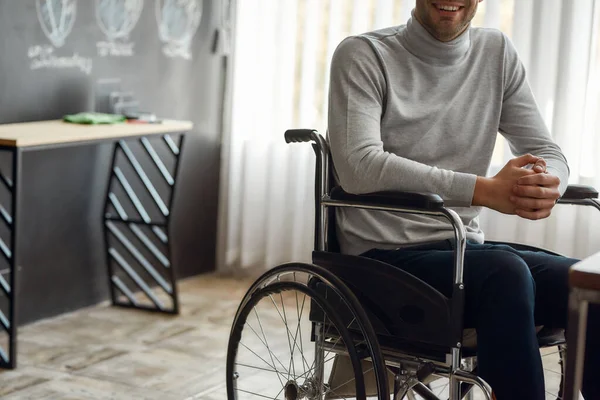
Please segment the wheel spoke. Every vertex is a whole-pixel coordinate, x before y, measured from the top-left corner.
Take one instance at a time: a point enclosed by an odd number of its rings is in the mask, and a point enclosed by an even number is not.
[[[553,399],[556,398],[557,400],[561,400],[562,398],[563,397],[559,397],[556,393],[553,393],[547,390],[544,391],[549,395],[554,397],[552,397]]]
[[[291,347],[290,335],[291,333],[284,318],[276,304],[271,294],[269,294],[269,298],[270,298],[286,328],[286,335],[291,356],[290,362],[290,366],[288,368],[288,375],[287,380],[291,379],[290,378],[291,366],[291,362],[293,358],[293,355]]]
[[[300,355],[302,358],[303,368],[304,368],[309,365],[304,356],[302,341],[301,331],[300,327],[301,323],[301,318],[303,311],[306,297],[305,295],[302,304],[302,308],[299,312],[298,317],[298,323],[296,329],[296,330],[293,341],[294,348],[298,348],[300,351]],[[296,297],[297,311],[298,309],[298,304],[297,291],[296,293]],[[298,347],[297,338],[298,340],[298,335],[300,335],[300,344]]]
[[[331,393],[340,398],[341,399],[347,400],[348,399],[344,396],[339,394],[333,390],[327,390],[326,394],[327,393]]]
[[[274,398],[262,395],[249,391],[248,391],[241,389],[238,388],[237,390],[241,392],[247,393],[258,397],[265,398],[271,400],[276,400],[279,395],[281,392],[280,390],[279,394]]]
[[[276,370],[250,365],[245,364],[241,363],[236,363],[234,364],[242,367],[260,370],[270,372],[274,372],[278,374],[280,374],[280,372]]]
[[[325,323],[326,317],[325,311],[321,308],[321,312],[322,310],[323,312],[323,326],[327,326],[327,328],[324,334],[323,335],[323,344],[326,337],[327,337],[332,324],[327,324]],[[310,368],[313,370],[315,369],[314,366],[315,366],[316,356],[314,361],[313,359],[313,363],[312,363]],[[327,354],[332,353],[328,349]],[[324,355],[324,357],[325,359],[327,355]],[[338,340],[339,342],[339,337]]]
[[[275,367],[274,357],[278,362],[285,371],[285,367],[283,363],[277,357],[277,356],[272,353],[268,344],[260,318],[257,311],[256,307],[254,307],[254,311],[258,321],[261,332],[263,336],[264,340],[263,344],[264,344],[268,351],[272,362]],[[255,334],[262,343],[261,339],[256,332],[248,322],[247,324],[250,328]],[[283,381],[279,378],[281,382],[282,386],[283,385]]]
[[[303,374],[298,376],[297,379],[299,379],[303,377],[308,375],[311,371],[315,371],[316,367],[311,367],[310,369],[306,370]],[[330,358],[324,361],[324,365],[328,363],[330,361],[334,359],[335,359],[336,354]],[[313,364],[314,366],[314,363]]]
[[[280,394],[285,390],[285,386],[282,387],[282,388],[273,399],[273,400],[277,400]]]
[[[288,337],[288,342],[291,338],[291,333],[289,330],[288,326],[286,313],[285,308],[285,303],[282,296],[281,291],[279,294],[280,296],[283,313],[284,324],[286,328],[287,331],[289,332]],[[296,377],[295,366],[294,357],[295,345],[292,345],[290,341],[290,353],[291,351],[290,363],[291,367],[290,370],[293,371],[293,377]]]
[[[437,396],[441,396],[444,392],[449,386],[449,383],[442,386],[442,388],[437,394]]]
[[[270,294],[269,296],[278,313],[286,328],[289,348],[290,348],[290,352],[293,358],[293,353],[292,344],[290,339],[293,335],[288,326],[286,320],[281,312],[277,306],[274,300]],[[294,347],[294,348],[298,348],[297,342],[296,344],[295,342]]]
[[[557,354],[561,353],[562,351],[560,350],[555,351],[550,353],[547,353],[542,355],[542,358]]]
[[[298,323],[296,331],[296,335],[298,335],[299,333],[300,339],[300,351],[302,358],[304,366],[305,367],[309,367],[309,365],[304,356],[303,347],[302,332],[300,328],[301,322],[301,320],[303,313],[306,298],[306,294],[303,297],[302,305],[300,310],[298,310],[298,292],[296,292],[296,303],[298,314]],[[296,343],[296,338],[294,340]],[[295,280],[295,276],[294,274],[294,278]]]
[[[335,393],[335,389],[336,390],[351,382],[355,380],[355,378],[352,378],[345,382],[344,382],[341,384],[332,389],[328,389],[326,393],[331,392]],[[363,372],[363,376],[367,374],[369,372],[375,369],[372,366],[371,368]]]
[[[551,372],[557,375],[561,375],[562,377],[562,373],[560,372],[545,368],[542,370],[549,372]]]
[[[243,343],[240,340],[239,344],[246,348],[248,350],[255,355],[261,360],[268,366],[272,368],[277,371],[277,370],[274,366],[270,364],[265,360],[248,347]],[[283,370],[288,373],[288,377],[289,375],[289,371],[287,371]]]
[[[268,275],[255,286],[257,290],[248,293],[238,311],[230,340],[227,364],[232,376],[227,378],[227,392],[250,398],[280,399],[286,395],[289,382],[298,388],[300,396],[318,395],[320,399],[326,395],[344,399],[351,394],[353,400],[365,390],[363,373],[372,375],[374,370],[378,370],[378,364],[362,366],[362,359],[371,348],[368,340],[370,331],[363,332],[363,324],[357,324],[360,318],[353,307],[354,303],[344,300],[345,289],[340,292],[325,278],[306,271],[297,271],[281,268],[279,272]],[[348,358],[348,373],[334,378],[334,369]],[[356,366],[358,373],[352,374],[350,366]],[[322,312],[324,316],[314,318],[315,312]],[[284,327],[285,338],[281,336],[281,323]],[[249,314],[254,314],[256,322],[251,318]],[[356,396],[351,389],[355,387],[357,391]],[[307,349],[305,354],[304,347],[305,337]],[[294,306],[297,317],[294,321]],[[273,398],[274,391],[280,392]],[[311,334],[311,325],[315,331]]]
[[[337,346],[341,338],[341,334],[336,340],[334,344],[332,346],[333,350]],[[353,318],[353,320],[348,324],[347,328],[349,328],[356,319],[357,318]],[[325,358],[333,351],[329,350],[328,350],[326,355],[323,357]],[[350,345],[349,343],[348,345]]]

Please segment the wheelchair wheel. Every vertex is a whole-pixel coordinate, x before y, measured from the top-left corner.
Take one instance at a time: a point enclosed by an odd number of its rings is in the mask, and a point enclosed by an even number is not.
[[[268,398],[286,400],[367,399],[389,400],[390,392],[384,363],[375,333],[364,311],[353,294],[343,282],[325,269],[314,265],[294,263],[280,266],[266,273],[255,282],[241,302],[233,322],[228,346],[226,379],[228,399],[233,400]],[[337,362],[341,358],[350,362],[346,363]]]

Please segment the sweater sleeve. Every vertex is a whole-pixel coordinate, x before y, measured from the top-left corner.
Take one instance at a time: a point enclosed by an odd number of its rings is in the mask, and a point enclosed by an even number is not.
[[[383,191],[405,191],[437,193],[449,206],[471,206],[476,179],[476,175],[442,169],[411,160],[386,151],[382,142],[380,121],[386,106],[387,83],[383,62],[367,39],[359,37],[351,37],[343,41],[336,50],[332,59],[330,82],[328,124],[328,132],[335,171],[342,187],[348,192],[358,194]]]
[[[561,149],[552,139],[548,129],[544,122],[526,77],[526,72],[511,41],[504,35],[504,93],[499,127],[499,131],[508,141],[512,152],[518,156],[528,153],[544,158],[547,163],[547,172],[558,177],[561,183],[559,189],[562,196],[568,186],[569,170],[567,161]]]

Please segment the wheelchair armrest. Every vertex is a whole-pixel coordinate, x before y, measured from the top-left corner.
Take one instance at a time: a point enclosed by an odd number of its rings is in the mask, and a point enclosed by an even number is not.
[[[358,195],[348,193],[343,190],[340,186],[336,186],[331,190],[330,195],[331,200],[347,202],[358,204],[366,205],[390,207],[394,207],[435,211],[443,209],[444,203],[442,199],[439,195],[430,193],[402,192],[381,192]]]
[[[562,197],[561,196],[561,200],[573,200],[594,199],[598,198],[599,194],[597,190],[591,186],[581,185],[569,185],[566,191]]]

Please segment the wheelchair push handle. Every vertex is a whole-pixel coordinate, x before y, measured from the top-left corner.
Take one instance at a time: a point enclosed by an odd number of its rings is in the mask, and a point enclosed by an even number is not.
[[[284,135],[286,143],[299,143],[306,142],[317,141],[317,135],[319,135],[317,131],[313,129],[291,129],[286,131]]]

